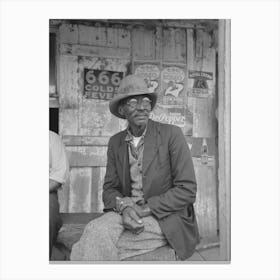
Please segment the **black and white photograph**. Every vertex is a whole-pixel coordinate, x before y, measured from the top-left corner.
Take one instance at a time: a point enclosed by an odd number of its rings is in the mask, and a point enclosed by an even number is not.
[[[0,280],[112,280],[280,280],[280,94],[280,2],[276,0],[183,0],[162,1],[158,0],[55,0],[0,0]]]
[[[230,261],[230,19],[152,19],[140,20],[117,19],[88,20],[50,19],[49,48],[49,99],[50,133],[49,137],[50,159],[49,182],[50,191],[49,198],[49,261],[61,261],[92,262],[99,261],[144,262],[148,261],[163,262],[187,262]]]

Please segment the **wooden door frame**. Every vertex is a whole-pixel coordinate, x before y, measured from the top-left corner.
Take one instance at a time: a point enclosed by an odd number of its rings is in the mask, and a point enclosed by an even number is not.
[[[230,216],[231,212],[230,201],[231,175],[230,167],[231,168],[230,154],[231,134],[230,130],[231,126],[230,114],[231,116],[230,99],[231,90],[230,77],[230,50],[231,52],[230,43],[230,20],[219,20],[218,43],[218,122],[218,136],[219,166],[218,175],[219,181],[218,185],[219,213],[219,224],[220,246],[220,260],[225,261],[230,261],[231,252],[230,248],[231,234]]]

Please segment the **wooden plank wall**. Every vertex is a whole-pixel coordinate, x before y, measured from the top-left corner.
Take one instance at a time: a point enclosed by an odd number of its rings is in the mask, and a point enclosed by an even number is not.
[[[217,217],[217,151],[216,140],[217,134],[216,107],[216,73],[215,69],[216,59],[216,55],[215,48],[211,47],[213,42],[211,36],[202,30],[197,30],[189,29],[187,32],[187,65],[189,71],[200,71],[212,73],[213,79],[208,81],[208,95],[202,98],[192,97],[190,93],[194,85],[194,79],[188,78],[188,105],[193,114],[193,146],[192,151],[195,170],[198,183],[198,189],[197,200],[195,206],[198,220],[200,235],[203,237],[217,235],[218,224]],[[201,145],[202,139],[205,139],[208,146],[208,155],[210,160],[206,164],[201,161]]]
[[[119,28],[114,28],[92,27],[81,25],[61,24],[58,34],[59,51],[58,68],[58,84],[60,111],[59,119],[60,127],[60,132],[66,145],[70,166],[70,183],[66,184],[60,194],[60,198],[61,212],[102,212],[103,206],[101,195],[106,163],[107,142],[110,136],[121,130],[124,126],[125,121],[120,120],[112,115],[109,111],[108,106],[108,101],[83,98],[83,74],[84,68],[118,71],[126,72],[130,59],[131,40],[129,31]]]
[[[119,27],[98,27],[81,25],[61,24],[58,34],[59,53],[58,64],[58,86],[60,110],[60,132],[66,145],[71,167],[70,181],[63,189],[60,194],[61,212],[101,212],[103,207],[101,196],[106,163],[107,142],[110,136],[125,128],[126,122],[111,115],[108,108],[108,101],[88,99],[83,98],[83,68],[119,71],[126,73],[134,72],[137,65],[145,63],[157,65],[160,73],[167,67],[174,66],[181,69],[184,74],[184,88],[180,95],[179,101],[171,101],[163,93],[167,86],[159,77],[157,91],[159,95],[159,101],[152,118],[157,119],[163,112],[175,116],[184,111],[182,128],[192,153],[198,184],[198,194],[195,206],[198,218],[200,233],[202,237],[217,234],[217,183],[216,144],[215,140],[217,133],[215,113],[216,107],[216,80],[215,73],[216,57],[215,50],[212,46],[212,37],[207,33],[200,30],[156,26],[152,28],[136,27],[130,29]],[[207,95],[199,98],[191,94],[194,86],[194,79],[189,76],[191,71],[202,71],[212,73],[213,78],[207,81],[208,85]],[[205,162],[201,158],[202,145],[206,143],[209,151]],[[178,118],[166,118],[161,119],[166,122],[178,124]]]

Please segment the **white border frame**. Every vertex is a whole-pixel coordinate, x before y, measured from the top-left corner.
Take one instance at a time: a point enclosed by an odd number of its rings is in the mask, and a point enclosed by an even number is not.
[[[279,2],[271,0],[249,1],[122,1],[37,1],[2,1],[0,10],[1,62],[1,111],[1,167],[0,220],[1,224],[0,241],[0,278],[7,279],[161,279],[280,279],[279,227],[279,95]],[[231,263],[220,265],[123,265],[48,265],[48,231],[44,221],[47,217],[47,186],[41,182],[47,182],[48,142],[48,50],[48,18],[107,18],[126,17],[127,12],[135,18],[231,18],[232,52],[232,89],[231,104],[232,108],[231,137],[232,148],[231,165],[231,195],[232,211],[231,216],[232,232]]]

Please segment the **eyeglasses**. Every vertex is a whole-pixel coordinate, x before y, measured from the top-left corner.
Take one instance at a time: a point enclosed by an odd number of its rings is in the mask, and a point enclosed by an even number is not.
[[[141,101],[141,99],[139,100],[135,99],[131,99],[125,103],[130,106],[131,109],[136,109],[138,104],[139,105],[145,109],[149,109],[151,105],[151,100],[148,98],[143,98]]]

